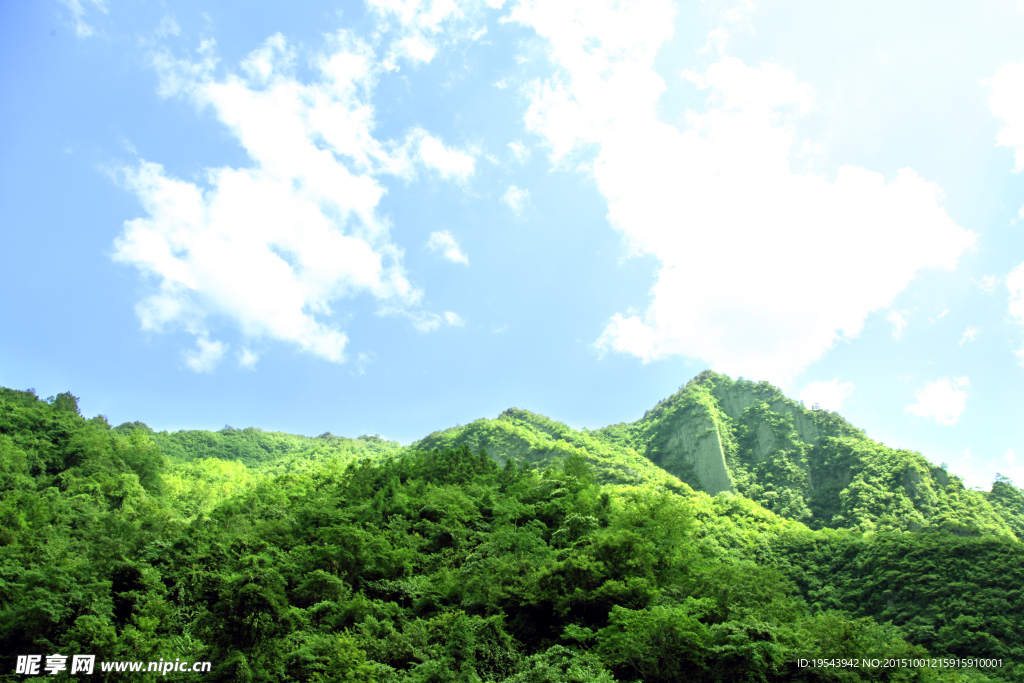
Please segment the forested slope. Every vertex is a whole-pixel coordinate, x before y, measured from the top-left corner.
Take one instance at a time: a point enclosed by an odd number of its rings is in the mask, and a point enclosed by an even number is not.
[[[835,413],[806,407],[785,397],[779,389],[765,382],[735,381],[707,370],[636,422],[611,426],[588,433],[637,452],[695,487],[713,494],[722,491],[736,492],[787,518],[803,522],[813,528],[845,528],[863,531],[941,528],[963,535],[993,534],[1010,536],[1022,530],[1020,490],[1007,481],[998,483],[990,494],[966,489],[961,479],[925,459],[920,453],[890,448],[872,440]]]
[[[142,422],[121,424],[116,430],[123,433],[141,429],[150,435],[163,453],[176,462],[208,458],[237,461],[249,467],[272,473],[283,473],[296,468],[307,468],[310,464],[335,459],[367,458],[373,460],[392,456],[402,449],[398,442],[382,440],[379,436],[361,436],[355,439],[335,436],[328,432],[316,437],[309,437],[278,432],[266,432],[258,428],[235,429],[229,426],[217,432],[201,430],[186,430],[174,432],[155,432]]]
[[[24,680],[13,672],[16,654],[93,653],[100,660],[204,660],[214,667],[203,679],[222,681],[335,681],[519,683],[605,681],[1024,680],[1022,578],[1024,545],[998,529],[924,525],[918,532],[810,528],[737,494],[707,495],[654,470],[659,419],[583,434],[524,411],[465,430],[432,435],[418,448],[401,448],[374,440],[294,437],[248,430],[160,435],[137,423],[112,429],[103,418],[84,419],[70,393],[43,401],[31,393],[0,390],[0,680]],[[798,665],[801,658],[920,659],[928,655],[1002,658],[1001,667],[982,671],[914,666],[841,669]],[[1020,519],[1020,490],[1004,480],[985,502],[1007,520]],[[97,672],[80,680],[124,680],[126,674]],[[513,446],[521,449],[499,464],[494,451]],[[470,447],[474,433],[488,455]]]
[[[542,467],[576,452],[592,465],[599,483],[660,485],[683,492],[682,484],[713,495],[722,492],[737,493],[788,519],[816,528],[847,528],[861,531],[943,529],[962,535],[993,534],[1010,536],[1024,533],[1024,494],[1008,480],[996,481],[991,492],[969,491],[960,479],[916,452],[891,448],[872,440],[835,413],[802,406],[770,384],[737,381],[708,370],[632,423],[622,423],[595,430],[579,430],[523,409],[510,408],[497,417],[435,432],[406,448],[371,435],[352,439],[326,434],[310,437],[263,431],[255,428],[155,433],[140,422],[118,426],[117,432],[146,431],[174,463],[210,459],[236,462],[267,475],[305,469],[334,459],[343,462],[366,458],[376,462],[407,452],[468,446],[473,453],[483,449],[501,465],[509,459]]]
[[[502,466],[508,460],[542,466],[574,454],[579,454],[593,466],[598,480],[603,483],[636,484],[660,484],[675,490],[682,490],[681,480],[629,447],[573,429],[564,424],[526,410],[511,407],[493,420],[479,419],[469,424],[434,433],[411,445],[411,450],[427,450],[454,448],[465,444],[473,453],[483,449]]]

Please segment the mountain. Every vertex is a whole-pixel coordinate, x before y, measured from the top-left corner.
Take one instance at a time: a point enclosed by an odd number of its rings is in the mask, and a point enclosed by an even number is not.
[[[436,432],[410,445],[411,451],[427,451],[467,446],[473,452],[483,450],[501,466],[510,460],[542,469],[552,463],[574,454],[579,454],[593,467],[598,481],[602,483],[630,485],[643,484],[658,484],[673,490],[682,490],[686,488],[680,478],[630,447],[596,432],[580,431],[535,413],[517,408],[509,408],[495,419],[480,419],[466,425]]]
[[[890,448],[871,439],[834,412],[805,407],[770,384],[738,380],[707,370],[652,408],[639,421],[580,431],[530,411],[512,407],[498,416],[435,432],[407,447],[372,436],[348,438],[326,434],[310,437],[263,431],[256,428],[155,433],[142,423],[125,423],[114,430],[126,433],[139,427],[151,435],[164,454],[176,462],[213,458],[241,463],[268,476],[311,467],[312,463],[367,459],[375,462],[413,451],[467,447],[474,453],[482,449],[501,466],[509,459],[541,468],[576,452],[594,468],[598,483],[629,485],[659,485],[671,490],[740,495],[783,517],[816,529],[839,528],[869,532],[941,528],[960,535],[992,534],[1024,538],[1024,495],[1009,480],[998,480],[989,493],[967,489],[960,478],[913,451]]]
[[[484,419],[435,433],[411,445],[412,450],[469,446],[473,452],[482,448],[501,464],[510,458],[541,466],[570,453],[581,452],[605,483],[636,484],[658,483],[677,491],[681,482],[713,496],[722,493],[742,495],[787,519],[801,522],[812,528],[843,528],[863,531],[943,528],[962,535],[992,534],[1024,537],[1019,491],[1008,482],[998,482],[990,494],[968,490],[960,478],[912,451],[893,449],[875,442],[836,413],[802,406],[770,384],[745,381],[706,371],[650,410],[640,420],[582,432],[525,410],[511,408],[493,420]]]
[[[102,416],[86,419],[70,392],[44,400],[32,393],[0,388],[0,681],[21,681],[29,659],[91,654],[97,657],[96,680],[124,680],[114,663],[209,662],[212,681],[360,681],[366,683],[673,683],[697,681],[1024,681],[1024,544],[1017,540],[1024,517],[1024,494],[1007,479],[997,480],[989,493],[974,491],[918,454],[878,445],[834,413],[805,408],[771,387],[704,372],[633,423],[580,431],[520,408],[430,435],[408,447],[374,437],[298,436],[250,428],[156,433],[139,421],[112,428]]]

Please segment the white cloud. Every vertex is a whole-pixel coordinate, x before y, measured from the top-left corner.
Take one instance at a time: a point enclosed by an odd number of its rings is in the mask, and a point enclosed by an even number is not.
[[[437,331],[444,324],[451,326],[463,326],[465,323],[462,317],[452,311],[447,311],[441,314],[425,311],[412,311],[401,309],[392,310],[384,309],[379,314],[399,314],[407,317],[418,332],[425,334]]]
[[[211,341],[203,335],[197,338],[197,350],[182,352],[186,365],[197,373],[208,373],[212,371],[224,356],[228,347],[225,343],[218,341]]]
[[[845,399],[851,395],[855,386],[849,382],[840,382],[837,378],[828,382],[818,381],[807,384],[799,393],[799,397],[806,405],[811,406],[817,405],[822,409],[830,411],[839,411]]]
[[[977,335],[979,331],[978,329],[968,325],[963,334],[959,343],[962,346],[965,342],[969,341],[973,341]]]
[[[1020,263],[1006,278],[1005,283],[1010,293],[1009,300],[1009,313],[1024,324],[1024,263]]]
[[[519,141],[514,141],[507,144],[516,160],[521,164],[525,163],[529,159],[530,153],[529,149],[527,149],[523,143]]]
[[[441,315],[425,312],[421,312],[409,314],[413,321],[414,327],[419,331],[423,333],[427,333],[435,331],[441,327],[442,323],[450,326],[461,327],[465,325],[464,319],[456,313],[450,311],[446,311]]]
[[[939,424],[952,425],[958,421],[965,408],[967,394],[959,388],[965,386],[970,382],[966,376],[957,378],[943,378],[926,384],[923,389],[915,393],[916,403],[907,406],[905,411],[921,417],[933,419]]]
[[[893,326],[893,338],[898,341],[902,338],[904,330],[907,326],[907,322],[903,314],[894,310],[888,314],[887,319]]]
[[[962,454],[953,458],[953,464],[949,469],[962,479],[966,486],[970,488],[986,488],[991,479],[986,480],[985,475],[981,473],[984,468],[978,458],[972,454],[972,446],[965,449]]]
[[[905,168],[889,183],[879,174],[846,165],[833,176],[794,173],[789,164],[795,117],[813,107],[813,92],[792,73],[770,63],[755,68],[725,56],[701,73],[687,75],[708,91],[708,104],[678,127],[659,119],[657,105],[667,86],[654,67],[655,56],[673,33],[674,8],[668,0],[629,3],[606,0],[575,0],[555,4],[524,0],[509,15],[547,39],[559,75],[530,85],[526,125],[546,140],[555,165],[569,165],[575,156],[594,154],[592,174],[609,207],[608,218],[636,254],[653,254],[660,262],[649,308],[642,315],[614,314],[596,345],[629,353],[649,361],[677,354],[702,359],[721,371],[783,382],[823,355],[840,336],[855,337],[870,312],[887,307],[923,267],[952,267],[977,236],[957,226],[941,207],[942,190]]]
[[[1009,479],[1013,484],[1019,488],[1024,484],[1024,467],[1019,466],[1011,468],[1005,468],[998,473]]]
[[[1008,448],[1003,456],[1006,466],[997,468],[999,473],[1010,480],[1015,486],[1020,487],[1024,486],[1024,466],[1018,465],[1016,455],[1013,448]]]
[[[219,61],[216,51],[216,40],[206,39],[201,41],[196,51],[201,58],[199,61],[175,60],[167,50],[153,53],[150,57],[151,66],[157,70],[159,76],[158,95],[163,98],[178,96],[191,96],[199,109],[206,107],[201,87],[213,80],[213,73]],[[283,37],[279,42],[283,43]]]
[[[984,276],[979,280],[974,281],[981,291],[988,293],[993,293],[998,283],[998,278],[992,274],[988,276]]]
[[[397,60],[403,59],[413,62],[429,63],[437,53],[442,41],[450,43],[459,40],[476,40],[486,33],[486,27],[481,28],[474,22],[479,3],[474,0],[366,0],[368,9],[382,19],[385,29],[392,29],[396,35],[385,61],[387,68],[397,68]],[[492,7],[500,7],[501,3],[494,5],[492,0],[486,3]]]
[[[939,312],[939,314],[934,318],[928,318],[928,322],[935,324],[949,313],[949,309],[947,308]]]
[[[162,38],[173,35],[174,36],[179,36],[181,32],[180,27],[172,15],[164,15],[161,19],[155,34],[157,38]]]
[[[465,322],[463,318],[457,314],[448,310],[444,315],[445,322],[450,326],[462,327],[465,326]]]
[[[237,354],[238,366],[245,369],[254,370],[260,355],[243,346]]]
[[[997,145],[1007,147],[1014,151],[1015,159],[1014,173],[1024,171],[1024,63],[1018,64],[1009,61],[997,69],[995,76],[981,82],[992,89],[988,102],[992,115],[1002,120],[1003,124],[996,138]],[[1019,217],[1024,218],[1024,205],[1019,211]]]
[[[438,139],[418,129],[413,135],[419,138],[418,149],[418,158],[424,165],[437,171],[445,179],[456,178],[460,180],[465,180],[474,173],[475,160],[473,155],[453,148],[447,147]]]
[[[366,367],[374,361],[376,357],[374,353],[361,352],[357,354],[355,365],[355,374],[361,376],[366,374]]]
[[[281,35],[273,36],[241,64],[246,76],[231,74],[219,80],[213,76],[217,61],[212,41],[201,43],[199,61],[174,60],[165,52],[152,57],[160,78],[160,95],[188,97],[199,109],[210,107],[254,161],[249,168],[207,168],[205,187],[170,176],[160,164],[143,161],[119,171],[122,183],[137,195],[148,216],[127,221],[115,244],[114,260],[133,265],[156,281],[156,290],[140,302],[136,308],[144,329],[157,331],[178,326],[204,339],[211,316],[233,320],[247,338],[264,336],[296,344],[301,349],[333,362],[343,362],[347,336],[332,320],[332,304],[342,298],[370,293],[383,311],[398,313],[418,304],[422,294],[406,277],[401,250],[390,241],[387,221],[376,214],[384,189],[374,176],[388,174],[408,177],[413,173],[407,146],[374,138],[374,116],[369,101],[379,67],[370,48],[343,31],[330,38],[330,51],[312,56],[317,79],[303,84],[292,75],[297,56]],[[429,138],[420,130],[418,141]]]
[[[512,184],[502,198],[503,203],[509,206],[516,214],[520,214],[529,197],[529,191],[526,189],[522,189]]]
[[[419,311],[417,312],[409,312],[407,314],[416,330],[422,333],[429,333],[435,331],[440,328],[442,319],[440,315],[431,312]]]
[[[998,68],[994,77],[984,80],[982,84],[991,87],[991,92],[988,102],[992,115],[1003,120],[1003,125],[996,137],[997,145],[1011,148],[1015,155],[1015,172],[1024,171],[1024,63],[1018,64],[1009,61]]]
[[[449,231],[431,232],[427,245],[430,250],[436,252],[440,251],[443,257],[448,260],[455,263],[469,264],[468,258],[461,250],[460,246]]]
[[[1024,324],[1024,263],[1020,263],[1006,278],[1005,283],[1009,291],[1008,308],[1010,314],[1018,320],[1021,324]],[[1021,365],[1024,365],[1024,348],[1022,348],[1014,353],[1020,358]]]
[[[82,0],[60,0],[60,2],[68,8],[72,15],[74,28],[76,35],[80,38],[84,38],[92,36],[95,32],[94,28],[85,21],[87,10]],[[104,14],[109,13],[105,0],[85,0],[85,4],[91,5],[95,9]]]

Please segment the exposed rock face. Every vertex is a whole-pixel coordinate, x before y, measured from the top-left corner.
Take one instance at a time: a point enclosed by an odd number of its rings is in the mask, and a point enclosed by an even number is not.
[[[713,394],[717,400],[722,411],[733,420],[740,420],[744,412],[752,406],[765,400],[763,386],[748,384],[734,383],[730,385],[719,384],[714,387]],[[776,391],[779,395],[771,398],[768,402],[772,412],[791,417],[800,440],[811,445],[816,445],[821,434],[813,418],[813,413],[802,406],[782,397],[781,392]]]
[[[970,534],[975,527],[1010,535],[1014,533],[989,502],[967,491],[959,479],[927,461],[920,453],[889,448],[873,441],[834,412],[807,408],[768,383],[737,380],[710,371],[702,373],[635,421],[580,431],[528,411],[511,408],[494,420],[483,419],[426,437],[411,448],[426,450],[466,444],[474,451],[483,449],[502,465],[509,460],[545,468],[573,455],[583,455],[600,483],[632,486],[649,484],[679,491],[686,485],[711,495],[729,492],[751,499],[780,516],[816,527],[846,528],[872,532],[880,530],[914,530],[938,526]]]
[[[921,495],[919,491],[922,481],[922,476],[915,470],[909,469],[904,471],[900,479],[902,485],[908,496],[912,498],[917,498]]]
[[[682,421],[671,434],[666,445],[662,464],[669,472],[682,477],[684,473],[680,466],[683,462],[690,466],[700,483],[701,489],[712,495],[724,491],[735,492],[735,487],[727,467],[721,434],[714,421],[708,416],[698,415]]]
[[[635,451],[627,444],[594,437],[585,431],[577,431],[564,424],[526,410],[510,407],[493,420],[482,418],[471,423],[431,434],[412,445],[412,450],[430,450],[465,445],[474,453],[486,448],[487,455],[503,467],[509,461],[543,469],[573,455],[582,455],[593,468],[596,480],[602,483],[632,485],[649,484],[660,485],[673,490],[680,490],[684,484],[664,468]]]
[[[805,502],[815,489],[809,455],[823,438],[817,413],[785,397],[779,389],[766,383],[735,382],[727,377],[708,372],[697,377],[673,396],[662,402],[644,418],[641,436],[647,443],[646,454],[656,463],[711,495],[724,491],[757,496],[798,518],[811,516]]]
[[[756,440],[754,442],[752,452],[753,459],[757,462],[761,462],[767,459],[774,447],[776,442],[775,434],[766,421],[762,420],[757,423],[755,431]]]

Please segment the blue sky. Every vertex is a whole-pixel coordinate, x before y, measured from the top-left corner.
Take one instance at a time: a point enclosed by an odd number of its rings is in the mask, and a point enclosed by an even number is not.
[[[778,384],[791,396],[837,410],[878,441],[916,450],[985,488],[998,471],[1024,485],[1024,47],[1021,3],[741,2],[465,0],[263,3],[58,1],[0,4],[0,123],[0,260],[0,384],[51,395],[70,389],[85,412],[167,429],[256,426],[295,433],[376,434],[404,442],[517,405],[582,428],[633,420],[705,368]]]

